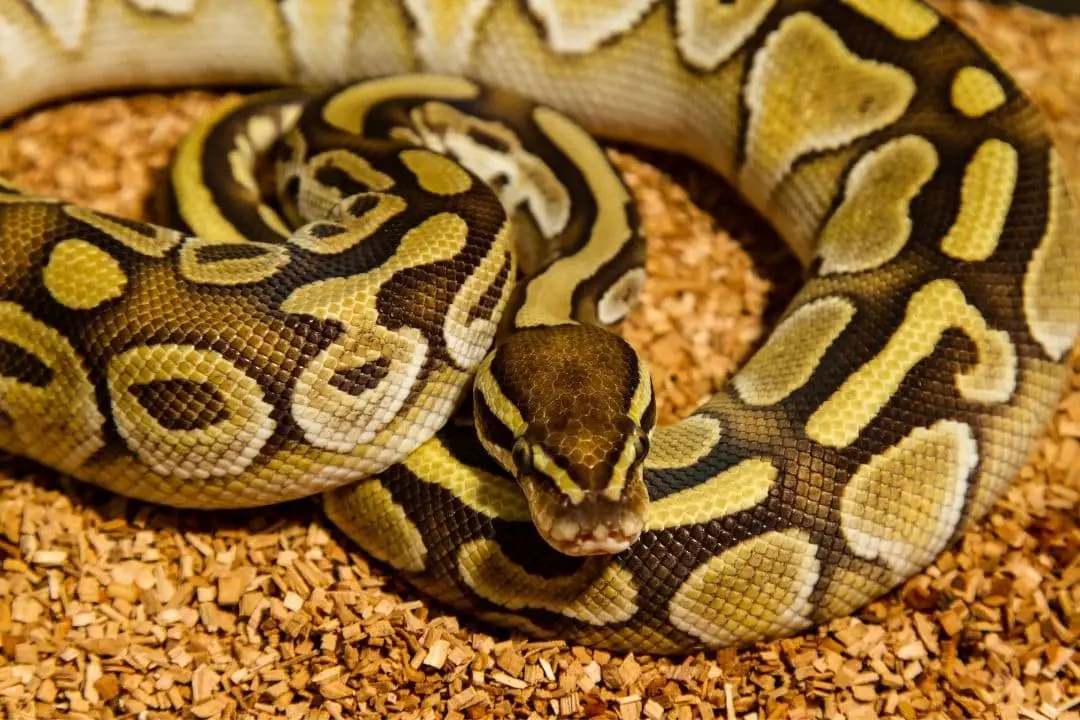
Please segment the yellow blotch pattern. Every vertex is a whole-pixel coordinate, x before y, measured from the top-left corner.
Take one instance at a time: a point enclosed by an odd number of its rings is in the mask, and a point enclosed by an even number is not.
[[[851,52],[837,33],[815,15],[803,12],[786,18],[770,36],[755,57],[745,87],[745,99],[749,112],[746,143],[746,162],[741,171],[740,186],[751,200],[763,206],[797,159],[811,152],[836,149],[892,123],[901,116],[915,92],[914,79],[901,68],[861,58]],[[822,97],[830,97],[829,103],[822,103]]]
[[[117,430],[128,446],[144,464],[160,474],[183,478],[207,479],[239,475],[250,466],[277,427],[271,415],[273,407],[266,402],[259,383],[217,351],[178,344],[137,345],[110,359],[107,370],[107,381]],[[161,387],[171,381],[181,381],[196,386],[213,388],[218,409],[198,405],[196,396],[183,393],[185,384],[158,391],[150,403],[143,405],[137,392],[143,388]],[[204,416],[215,416],[215,421],[181,429],[165,426],[150,408],[194,419]]]
[[[407,203],[401,196],[379,193],[374,193],[370,196],[376,198],[376,205],[359,217],[347,219],[339,225],[341,233],[319,237],[312,229],[321,226],[326,227],[326,222],[303,226],[289,235],[289,242],[311,252],[326,255],[341,253],[351,249],[368,238],[382,227],[391,219],[402,212],[407,208]]]
[[[898,582],[901,578],[891,571],[868,562],[859,561],[854,569],[839,567],[832,570],[820,603],[820,609],[830,617],[843,617],[851,614],[886,592]]]
[[[946,329],[956,327],[965,332],[978,348],[979,361],[975,368],[956,377],[957,386],[963,396],[978,402],[993,403],[1007,400],[1016,383],[1016,360],[1015,349],[1005,331],[990,329],[977,309],[969,304],[956,282],[940,278],[928,284],[911,296],[904,320],[882,351],[857,370],[811,416],[806,427],[806,435],[814,441],[834,447],[844,447],[852,443],[892,396],[906,375],[916,363],[929,355]]]
[[[68,239],[57,244],[50,254],[48,262],[43,271],[42,279],[46,288],[55,300],[66,307],[77,310],[91,309],[122,295],[127,285],[127,277],[117,260],[107,252],[88,242],[78,239]]]
[[[327,493],[324,497],[324,509],[330,519],[369,554],[401,571],[419,573],[425,569],[428,551],[419,530],[407,516],[403,508],[395,502],[391,493],[377,478],[373,478]]]
[[[456,460],[437,438],[418,447],[404,462],[408,470],[427,483],[439,486],[451,493],[456,499],[469,508],[490,518],[500,518],[513,522],[530,520],[529,507],[519,486],[505,477],[468,466]]]
[[[808,600],[819,577],[820,564],[816,557],[817,548],[803,531],[787,530],[780,532],[768,532],[749,539],[708,560],[692,572],[670,601],[669,614],[672,625],[705,642],[717,645],[736,645],[804,629],[810,625]]]
[[[447,196],[464,193],[472,187],[472,177],[459,165],[447,158],[427,150],[416,149],[401,152],[399,156],[402,161],[415,175],[420,186],[430,193]]]
[[[840,507],[840,523],[845,538],[855,555],[868,560],[880,559],[901,577],[906,577],[930,564],[950,539],[960,520],[969,476],[978,462],[978,446],[969,425],[949,420],[941,420],[926,428],[917,428],[908,436],[858,469],[844,489]]]
[[[52,380],[44,387],[22,382],[17,378],[0,375],[0,432],[0,447],[9,452],[25,456],[67,472],[73,472],[88,458],[106,444],[102,431],[105,420],[98,408],[95,389],[83,366],[83,361],[67,339],[55,329],[33,317],[15,302],[0,301],[0,340],[18,347],[39,361],[52,372]]]
[[[721,423],[714,418],[704,415],[693,415],[677,423],[660,427],[655,430],[649,452],[644,463],[648,469],[664,469],[688,467],[700,461],[719,441],[722,435]]]
[[[987,259],[995,250],[1011,206],[1018,173],[1018,152],[1009,144],[996,138],[982,143],[967,166],[961,188],[960,208],[955,222],[941,242],[941,251],[957,259],[974,262]]]
[[[714,0],[679,0],[676,8],[677,42],[682,56],[688,63],[701,70],[711,71],[729,59],[745,43],[776,4],[776,0],[738,0],[728,3],[719,3]]]
[[[326,103],[323,109],[323,119],[329,124],[343,131],[360,135],[364,134],[367,115],[372,108],[382,102],[404,96],[414,96],[438,98],[449,100],[466,100],[475,97],[480,92],[476,85],[463,78],[428,75],[414,75],[401,74],[364,83],[353,85],[338,93]]]
[[[983,68],[968,66],[957,71],[952,84],[950,98],[953,106],[961,113],[972,118],[980,117],[993,111],[1002,106],[1007,98],[1004,90],[993,74]]]
[[[179,266],[182,277],[193,283],[220,286],[232,286],[259,282],[270,278],[289,263],[290,257],[284,246],[275,244],[244,241],[239,242],[229,241],[220,242],[191,237],[182,247],[179,257]],[[200,253],[229,252],[232,248],[255,251],[249,257],[229,257],[225,254],[224,259],[208,259]]]
[[[137,224],[143,230],[137,230],[108,216],[83,207],[68,205],[63,208],[66,214],[99,230],[130,249],[140,254],[157,258],[163,257],[180,242],[183,236],[176,230],[141,223]]]
[[[488,11],[493,0],[412,0],[402,3],[410,14],[416,29],[415,50],[422,60],[425,67],[438,67],[449,73],[465,73],[480,22]],[[379,23],[380,32],[384,33],[390,28],[408,23],[399,22]],[[421,97],[429,93],[417,92]]]
[[[1050,188],[1049,210],[1045,233],[1027,268],[1023,284],[1023,305],[1027,323],[1032,335],[1052,360],[1059,361],[1072,346],[1080,329],[1080,254],[1074,241],[1080,234],[1080,217],[1061,172],[1060,159],[1055,150],[1051,151],[1048,171]]]
[[[753,507],[766,498],[778,475],[776,467],[769,460],[753,458],[742,462],[729,469],[715,475],[702,483],[650,503],[647,530],[656,530],[708,522]]]
[[[654,0],[593,0],[589,3],[578,0],[531,0],[529,4],[531,10],[544,26],[548,44],[556,51],[567,53],[581,53],[594,50],[602,43],[634,27],[654,4]]]
[[[843,0],[843,2],[873,20],[899,38],[906,40],[917,40],[926,36],[938,25],[939,17],[932,9],[917,0]]]
[[[573,315],[574,290],[600,267],[618,254],[633,233],[627,213],[630,196],[620,177],[611,166],[604,152],[584,130],[565,116],[545,106],[534,109],[533,118],[537,125],[560,151],[574,160],[598,205],[588,241],[581,250],[557,260],[541,275],[529,283],[524,301],[514,320],[519,327],[561,323]]]
[[[480,539],[465,543],[458,552],[458,570],[465,583],[480,596],[509,610],[529,608],[543,609],[594,625],[602,625],[627,621],[637,610],[637,591],[629,571],[609,562],[599,571],[597,564],[587,563],[574,575],[549,578],[531,574],[508,558],[495,540]]]
[[[817,253],[822,260],[820,270],[821,275],[869,270],[880,266],[894,258],[908,241],[911,232],[910,203],[938,168],[938,154],[930,142],[920,136],[905,136],[888,142],[860,159],[848,176],[843,201],[822,230]]]
[[[781,401],[806,384],[828,350],[854,317],[856,310],[850,301],[841,297],[824,297],[799,307],[775,329],[766,342],[751,358],[731,381],[743,401],[750,405],[765,406]]]

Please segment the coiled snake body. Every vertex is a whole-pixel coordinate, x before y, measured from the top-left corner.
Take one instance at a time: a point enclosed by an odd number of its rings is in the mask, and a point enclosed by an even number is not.
[[[126,495],[186,507],[259,506],[324,491],[329,518],[423,591],[493,624],[591,645],[661,652],[739,644],[791,633],[854,610],[925,567],[999,496],[1026,457],[1058,399],[1080,318],[1080,244],[1076,212],[1040,116],[984,51],[916,0],[497,0],[231,1],[82,0],[66,3],[6,0],[0,6],[0,115],[80,92],[186,84],[286,85],[210,117],[183,145],[174,172],[179,207],[191,235],[20,193],[5,183],[0,191],[0,447]],[[643,250],[625,188],[577,122],[590,133],[688,155],[726,176],[775,225],[808,267],[808,280],[765,342],[727,386],[686,420],[654,430],[652,390],[642,362],[605,327],[625,316],[643,279]],[[273,146],[280,205],[261,201],[259,157]]]

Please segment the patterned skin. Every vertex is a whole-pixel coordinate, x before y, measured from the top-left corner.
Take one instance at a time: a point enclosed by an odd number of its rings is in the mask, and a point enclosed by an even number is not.
[[[0,207],[0,447],[127,495],[187,507],[260,505],[324,491],[327,514],[364,548],[428,594],[496,625],[592,645],[660,653],[732,645],[788,634],[854,610],[925,567],[1006,488],[1054,408],[1064,381],[1063,359],[1080,329],[1080,251],[1076,210],[1040,116],[983,50],[917,0],[460,0],[153,2],[147,0],[0,3],[0,115],[90,90],[189,84],[336,85],[377,76],[384,79],[316,95],[291,90],[223,111],[187,142],[175,170],[179,204],[194,235],[106,216],[2,187]],[[807,281],[764,344],[725,388],[680,423],[651,430],[651,390],[642,365],[599,329],[623,318],[642,279],[642,249],[624,187],[585,132],[691,156],[729,179],[772,222],[807,266]],[[278,139],[280,212],[257,198],[256,158]],[[573,405],[546,380],[578,372],[582,356],[589,367]],[[477,428],[445,421],[470,396]]]

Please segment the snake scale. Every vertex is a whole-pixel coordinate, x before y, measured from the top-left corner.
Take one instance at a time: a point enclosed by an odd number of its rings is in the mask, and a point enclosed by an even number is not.
[[[191,508],[251,507],[323,492],[327,515],[364,548],[432,597],[494,625],[593,646],[664,653],[742,644],[794,633],[855,610],[925,567],[1002,494],[1050,417],[1066,378],[1064,361],[1080,328],[1080,246],[1077,214],[1042,118],[993,60],[956,28],[917,0],[118,0],[3,0],[0,9],[0,117],[81,93],[185,85],[266,87],[201,123],[180,149],[172,172],[184,231],[126,220],[0,185],[0,447],[124,495]],[[687,155],[728,179],[775,226],[806,266],[806,282],[762,345],[726,386],[683,421],[657,428],[649,374],[635,352],[606,328],[626,316],[644,279],[644,249],[628,194],[591,135]]]

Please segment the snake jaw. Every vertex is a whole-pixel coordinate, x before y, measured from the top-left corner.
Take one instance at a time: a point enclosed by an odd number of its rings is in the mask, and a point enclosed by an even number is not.
[[[640,472],[633,477],[620,497],[613,502],[600,494],[590,493],[579,503],[572,503],[566,496],[552,490],[530,477],[521,478],[520,483],[528,501],[533,522],[542,538],[553,548],[563,554],[573,556],[589,556],[617,554],[631,547],[637,540],[646,525],[648,514],[647,492]]]

